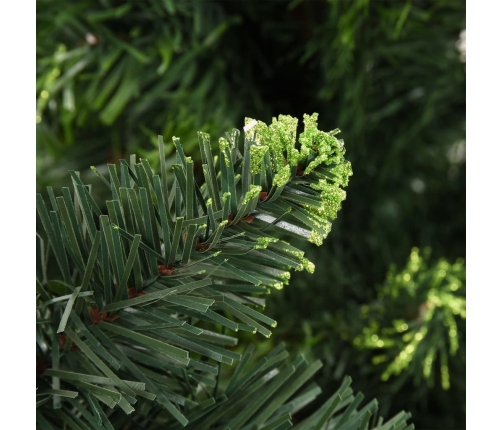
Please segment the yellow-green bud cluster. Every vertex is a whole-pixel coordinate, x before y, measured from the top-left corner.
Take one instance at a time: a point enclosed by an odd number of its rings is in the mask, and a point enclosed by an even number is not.
[[[249,118],[245,118],[245,128],[250,125],[254,126],[246,130],[246,138],[251,139],[255,134],[255,142],[259,145],[268,147],[271,157],[273,163],[274,171],[280,169],[284,164],[283,153],[287,154],[286,162],[292,166],[296,166],[301,159],[305,157],[309,153],[299,151],[295,148],[296,144],[296,133],[298,120],[288,115],[279,115],[278,119],[273,117],[272,124],[268,125],[260,121],[253,120]]]
[[[197,134],[201,139],[209,141],[210,139],[210,135],[208,133],[200,131],[198,131]]]
[[[329,183],[326,179],[321,179],[316,183],[312,183],[312,188],[321,191],[322,207],[318,214],[326,218],[332,219],[336,218],[336,213],[340,210],[342,201],[346,199],[346,192],[340,188],[338,184],[334,183]]]
[[[248,191],[245,195],[243,202],[243,204],[247,204],[249,202],[254,198],[258,196],[261,191],[261,186],[253,185],[250,186],[250,191]]]
[[[264,146],[260,145],[254,145],[250,147],[250,170],[251,174],[257,174],[261,172],[262,166],[263,161],[266,153],[269,149],[269,147],[265,145]]]
[[[304,124],[305,128],[304,132],[300,134],[299,139],[303,152],[311,154],[316,153],[316,157],[311,161],[305,170],[304,174],[306,175],[313,171],[318,166],[324,163],[328,165],[341,163],[343,159],[343,145],[335,136],[339,131],[338,129],[328,133],[318,130],[317,123],[318,113],[311,115],[304,114]]]
[[[228,141],[226,139],[222,138],[220,138],[219,141],[219,147],[224,160],[226,166],[229,167],[231,163],[231,161],[228,157],[226,150],[228,150],[230,149],[230,145]]]
[[[273,117],[272,123],[269,128],[273,137],[277,142],[274,147],[278,157],[285,152],[287,153],[287,161],[291,166],[296,166],[300,160],[300,152],[295,148],[296,142],[296,136],[298,123],[298,119],[287,115],[279,115],[278,119]]]
[[[273,185],[278,187],[279,188],[284,187],[289,181],[291,177],[291,171],[289,165],[284,165],[286,166],[281,167],[276,174],[273,179]]]
[[[266,249],[270,243],[274,243],[278,241],[278,239],[277,238],[267,237],[260,237],[257,239],[257,243],[254,248],[257,249]],[[289,275],[289,272],[285,272],[288,273]]]
[[[353,174],[351,164],[349,161],[343,160],[335,165],[329,168],[329,172],[334,175],[338,181],[340,186],[344,187],[348,186],[349,178]]]
[[[303,258],[302,261],[304,269],[309,273],[313,274],[315,270],[315,266],[314,263],[313,263],[306,258]]]
[[[308,241],[318,246],[320,246],[322,243],[323,239],[327,238],[326,237],[326,233],[325,235],[322,235],[318,232],[314,230],[313,229],[308,239]]]

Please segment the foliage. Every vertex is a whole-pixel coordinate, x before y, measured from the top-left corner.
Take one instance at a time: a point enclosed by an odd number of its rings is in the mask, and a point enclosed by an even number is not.
[[[61,156],[70,167],[81,168],[91,164],[102,163],[101,159],[118,160],[127,149],[136,151],[155,162],[151,149],[156,143],[158,131],[167,136],[179,136],[185,143],[185,150],[196,155],[197,141],[192,129],[198,129],[219,136],[244,117],[245,112],[263,112],[263,104],[252,85],[252,64],[254,59],[262,57],[259,51],[238,45],[240,38],[235,38],[233,43],[222,45],[222,38],[242,22],[242,16],[227,11],[225,5],[218,2],[189,1],[181,2],[150,0],[143,1],[85,0],[71,3],[61,0],[38,0],[37,5],[37,124],[39,183],[52,184],[66,174],[57,172],[48,177],[46,167]],[[235,55],[237,51],[249,52],[237,61]],[[144,136],[150,137],[150,145],[137,146],[137,142],[148,141]],[[248,35],[241,44],[253,43]],[[75,144],[87,148],[82,152]],[[112,131],[103,134],[108,127]]]
[[[387,380],[393,375],[398,375],[405,371],[417,386],[424,382],[431,386],[434,382],[433,366],[437,358],[440,362],[441,384],[444,390],[450,389],[448,357],[454,357],[459,350],[459,323],[466,319],[465,267],[463,259],[451,264],[444,260],[439,261],[433,267],[428,267],[418,249],[414,248],[404,270],[396,274],[395,266],[389,271],[385,285],[380,288],[378,300],[361,308],[361,318],[367,325],[354,340],[354,344],[361,348],[374,348],[383,354],[373,357],[374,364],[389,362],[382,375],[382,379]],[[464,342],[465,322],[460,333],[460,342]],[[427,248],[424,252],[426,259],[431,252]],[[461,359],[465,362],[465,356]]]
[[[304,65],[318,80],[314,101],[322,119],[335,118],[346,140],[351,142],[350,160],[355,174],[351,182],[351,193],[322,251],[311,250],[312,260],[316,265],[315,283],[299,273],[291,287],[270,299],[274,314],[299,315],[279,327],[276,337],[294,344],[304,352],[323,359],[325,365],[320,381],[341,380],[344,374],[352,375],[358,390],[377,395],[384,411],[397,411],[405,405],[411,410],[418,428],[439,429],[459,429],[465,427],[465,366],[458,354],[450,360],[450,378],[454,387],[446,393],[439,387],[417,386],[396,377],[380,382],[381,367],[376,368],[372,361],[374,354],[366,354],[353,344],[353,338],[336,336],[353,332],[352,327],[362,328],[358,319],[360,307],[377,300],[377,285],[384,281],[386,273],[393,264],[402,267],[411,247],[432,247],[432,260],[465,258],[465,67],[457,42],[465,24],[465,3],[448,1],[372,2],[360,1],[331,1],[324,17],[311,26],[312,34],[304,46]],[[310,2],[303,2],[304,7],[315,9]],[[329,391],[331,382],[326,382],[323,387]]]
[[[185,1],[81,0],[70,2],[39,0],[37,6],[37,98],[40,102],[44,88],[49,94],[37,131],[37,188],[65,184],[66,170],[81,170],[92,164],[104,175],[108,170],[105,162],[115,162],[133,151],[150,160],[153,170],[159,170],[155,157],[157,133],[180,137],[186,152],[194,161],[194,172],[202,172],[194,128],[219,136],[233,124],[242,123],[246,114],[263,121],[286,112],[298,117],[305,111],[319,111],[322,130],[336,123],[351,146],[349,158],[356,174],[351,180],[351,192],[323,247],[309,246],[291,237],[291,244],[305,250],[316,267],[315,279],[301,271],[290,282],[290,287],[276,292],[268,299],[268,311],[281,321],[272,338],[255,343],[261,355],[271,351],[281,339],[308,357],[322,357],[324,365],[315,378],[325,392],[335,392],[346,373],[353,377],[355,390],[378,397],[384,415],[404,409],[412,411],[417,428],[458,429],[465,427],[465,365],[462,360],[462,340],[459,336],[459,353],[448,358],[452,388],[445,392],[439,384],[415,386],[407,371],[382,383],[380,377],[386,364],[374,365],[371,351],[358,349],[347,334],[361,328],[360,308],[377,301],[377,285],[382,284],[390,266],[403,267],[411,247],[432,247],[431,261],[465,258],[465,48],[461,50],[465,34],[465,2],[446,0],[413,0],[399,2],[361,0],[237,2],[225,1]],[[105,210],[106,185],[82,170],[82,182],[92,185],[94,199],[101,210]],[[56,66],[61,70],[56,82],[65,77],[65,83],[56,93],[43,85]],[[101,116],[115,105],[120,107],[113,122],[104,123]],[[176,164],[174,146],[168,145],[166,165]],[[166,49],[172,54],[163,73],[157,73]],[[75,110],[69,115],[64,103],[73,93]],[[128,96],[119,79],[132,83],[135,93]],[[117,61],[105,70],[105,60],[119,50]],[[74,58],[56,56],[61,43]],[[90,60],[83,70],[71,69],[84,57]],[[150,59],[142,64],[131,52],[139,52]],[[96,82],[98,91],[91,91],[91,82]],[[212,33],[211,44],[203,44]],[[417,367],[417,379],[424,373]],[[127,103],[117,103],[126,95]],[[113,85],[112,72],[118,81]]]
[[[165,162],[163,138],[159,137],[161,173],[156,175],[146,159],[109,165],[109,180],[94,170],[111,191],[112,199],[106,201],[108,215],[103,214],[76,172],[71,172],[74,188],[73,198],[67,187],[59,198],[49,189],[51,211],[39,194],[36,205],[50,247],[39,237],[41,278],[37,278],[37,398],[37,420],[41,428],[123,428],[137,425],[142,428],[177,427],[254,428],[281,429],[293,426],[292,415],[320,394],[319,386],[312,384],[297,393],[322,365],[317,361],[310,363],[301,355],[292,361],[282,345],[245,371],[252,354],[252,346],[242,355],[229,349],[237,344],[237,338],[225,334],[226,330],[257,333],[269,337],[276,321],[253,309],[265,305],[262,295],[288,282],[290,270],[314,269],[302,252],[280,239],[285,233],[320,243],[345,196],[338,187],[347,185],[351,166],[343,159],[344,147],[334,134],[317,130],[317,115],[304,116],[305,131],[299,135],[299,150],[296,143],[297,119],[283,116],[268,126],[255,120],[246,121],[244,146],[240,146],[238,129],[220,140],[219,170],[214,162],[207,133],[198,133],[206,183],[199,187],[194,179],[193,161],[185,155],[178,139],[173,137],[178,162],[173,166],[175,180],[169,181]],[[358,411],[363,396],[353,395],[348,378],[317,411],[297,424],[294,428],[368,428],[369,419],[378,412],[375,400]],[[241,361],[224,388],[219,387],[222,364],[232,365],[236,361]],[[386,424],[377,424],[378,429],[404,428],[409,415],[401,413]],[[60,274],[53,277],[48,273],[48,255],[54,255]],[[115,410],[120,409],[127,415],[135,413],[131,421]],[[103,410],[104,404],[114,411]]]

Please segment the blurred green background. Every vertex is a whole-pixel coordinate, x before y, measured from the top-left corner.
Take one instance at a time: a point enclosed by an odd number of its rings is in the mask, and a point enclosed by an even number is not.
[[[318,381],[330,394],[345,374],[353,377],[355,389],[379,400],[382,415],[409,410],[417,429],[465,429],[465,263],[465,33],[466,19],[465,2],[454,0],[330,0],[197,1],[153,0],[37,0],[37,190],[68,185],[68,169],[81,170],[84,180],[100,186],[87,171],[91,164],[99,169],[132,153],[156,161],[158,133],[169,143],[172,136],[179,136],[187,154],[198,158],[197,130],[211,133],[213,143],[232,127],[242,128],[246,116],[270,123],[272,116],[287,114],[301,118],[304,113],[319,112],[319,129],[340,129],[354,171],[341,212],[324,246],[308,248],[306,254],[316,265],[316,274],[294,273],[288,287],[268,297],[267,313],[280,323],[270,340],[250,336],[264,353],[281,341],[325,362]],[[381,380],[391,360],[407,349],[415,358],[398,372]],[[400,332],[412,333],[422,346],[414,350]],[[362,340],[375,339],[373,346]],[[406,298],[398,291],[408,291]]]

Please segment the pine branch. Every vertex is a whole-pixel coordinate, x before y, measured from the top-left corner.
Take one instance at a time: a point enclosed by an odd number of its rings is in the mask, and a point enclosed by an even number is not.
[[[56,197],[50,190],[51,211],[41,196],[37,196],[37,209],[60,274],[38,282],[37,335],[37,359],[41,360],[38,384],[43,399],[38,402],[41,427],[51,428],[51,422],[78,428],[107,426],[122,411],[143,428],[149,428],[152,410],[161,420],[176,421],[183,427],[203,418],[204,425],[284,428],[290,420],[288,414],[277,416],[271,405],[281,406],[311,375],[295,373],[297,368],[308,369],[303,357],[287,365],[287,353],[280,348],[252,372],[232,379],[226,389],[212,396],[206,389],[216,387],[221,363],[228,364],[249,359],[227,348],[236,345],[238,339],[220,333],[219,327],[270,335],[277,322],[253,308],[265,306],[261,296],[288,283],[290,269],[313,271],[313,266],[300,251],[282,239],[286,234],[319,244],[327,234],[345,195],[341,187],[347,185],[351,165],[343,159],[344,149],[335,132],[327,133],[317,130],[316,115],[304,117],[305,129],[296,145],[296,119],[282,115],[269,126],[249,119],[246,124],[244,144],[240,146],[238,130],[220,141],[220,153],[213,161],[208,135],[199,133],[205,183],[200,186],[195,182],[193,161],[184,155],[179,139],[173,138],[178,162],[173,166],[174,178],[170,180],[163,159],[164,143],[159,139],[161,174],[154,173],[147,160],[109,166],[109,179],[96,172],[112,193],[106,204],[109,214],[103,214],[77,173],[71,172],[74,188],[73,200],[69,189],[63,189],[63,197]],[[344,388],[302,426],[323,426],[344,404]],[[252,406],[235,414],[244,398],[252,400]],[[86,419],[86,423],[70,418],[76,414]],[[269,381],[278,371],[280,375],[270,385]],[[104,412],[101,402],[113,410]]]
[[[398,273],[395,266],[388,271],[386,283],[379,288],[379,300],[369,304],[361,312],[360,319],[365,325],[361,333],[354,337],[354,344],[360,349],[373,349],[380,352],[373,359],[374,364],[388,363],[380,376],[385,382],[394,376],[402,375],[401,382],[406,378],[412,378],[415,385],[426,383],[430,388],[434,385],[435,369],[439,370],[442,388],[446,390],[450,388],[449,360],[458,353],[462,342],[464,351],[461,360],[465,362],[465,343],[464,339],[466,312],[465,263],[461,258],[452,264],[443,259],[429,267],[431,249],[426,247],[421,254],[418,248],[414,248],[404,269]]]

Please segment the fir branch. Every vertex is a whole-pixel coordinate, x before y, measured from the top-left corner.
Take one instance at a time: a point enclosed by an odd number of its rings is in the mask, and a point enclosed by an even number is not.
[[[161,175],[154,173],[146,160],[109,166],[109,187],[112,199],[107,201],[108,214],[103,215],[79,176],[73,172],[74,199],[67,190],[64,198],[52,198],[54,211],[48,211],[40,195],[37,207],[61,274],[41,283],[40,288],[54,296],[37,308],[37,353],[43,361],[52,353],[52,367],[39,375],[44,394],[54,395],[57,412],[52,412],[49,402],[39,401],[40,422],[50,429],[49,421],[78,428],[84,424],[70,419],[75,407],[92,427],[106,419],[113,423],[117,408],[146,420],[152,410],[167,411],[172,426],[200,428],[200,425],[249,429],[256,426],[287,428],[291,423],[290,415],[297,407],[286,408],[286,403],[312,375],[318,364],[309,365],[302,356],[290,363],[287,352],[281,346],[245,374],[241,366],[228,386],[220,389],[221,363],[231,364],[244,358],[226,347],[236,344],[236,339],[218,333],[221,326],[235,330],[259,332],[268,338],[277,322],[252,308],[264,303],[260,296],[288,282],[290,270],[314,269],[303,253],[282,239],[289,234],[320,244],[340,208],[351,167],[343,158],[344,148],[333,135],[316,130],[316,115],[303,117],[306,130],[299,136],[300,150],[296,149],[296,119],[282,115],[269,126],[256,121],[247,123],[242,147],[236,131],[220,142],[219,163],[212,163],[208,135],[199,134],[206,184],[197,185],[192,161],[184,156],[179,140],[173,137],[177,155],[171,189],[163,161]],[[352,398],[346,382],[334,396],[301,426],[320,428],[331,420]],[[357,413],[355,404],[340,418],[354,425],[376,412],[375,406]],[[51,287],[60,276],[74,293],[65,295]],[[315,398],[317,391],[302,394],[302,406]],[[113,410],[103,416],[100,402]],[[212,396],[206,388],[215,388]],[[287,409],[278,415],[281,405]]]

